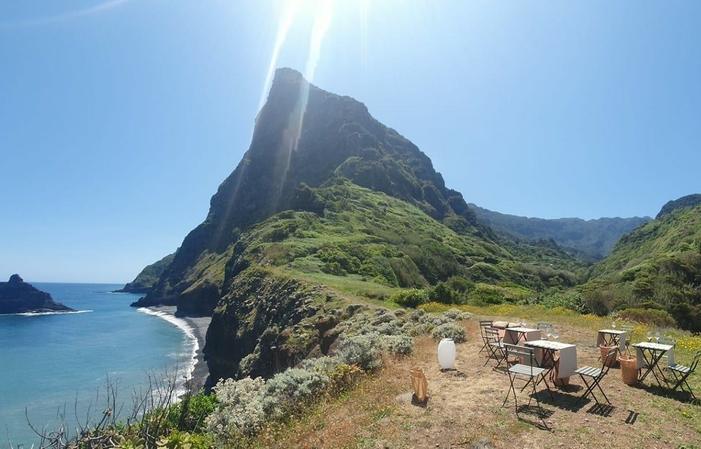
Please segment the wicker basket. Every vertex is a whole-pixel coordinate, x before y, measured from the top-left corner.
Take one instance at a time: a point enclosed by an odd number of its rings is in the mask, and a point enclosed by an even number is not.
[[[618,356],[617,350],[614,354],[613,357],[607,360],[606,360],[609,350],[617,348],[619,346],[612,346],[600,345],[601,359],[602,361],[606,361],[606,366],[610,367],[614,366],[617,360],[617,354]]]
[[[621,371],[622,379],[625,384],[630,385],[635,385],[638,381],[637,360],[635,356],[628,354],[622,354],[619,359]]]

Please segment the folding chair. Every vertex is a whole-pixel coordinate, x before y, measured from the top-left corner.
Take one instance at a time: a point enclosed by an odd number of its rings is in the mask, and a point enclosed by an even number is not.
[[[674,376],[675,384],[672,388],[672,392],[681,386],[681,391],[685,391],[689,392],[694,400],[697,400],[690,386],[687,381],[689,375],[694,372],[699,362],[699,358],[701,357],[701,350],[696,352],[696,353],[690,365],[686,366],[680,364],[676,364],[671,366],[667,366],[667,369],[671,371]],[[687,390],[683,389],[686,385]]]
[[[545,378],[547,369],[538,367],[534,355],[534,349],[530,347],[505,344],[505,349],[506,357],[515,357],[526,363],[517,363],[508,368],[508,372],[510,381],[510,388],[504,401],[502,407],[506,404],[510,393],[513,393],[516,410],[518,414],[517,398],[514,384],[515,378],[528,379],[521,389],[522,392],[530,383],[532,392],[529,396],[529,407],[533,397],[535,397],[538,406],[540,409],[540,404],[535,387],[543,380],[552,399],[553,397],[552,393]]]
[[[498,361],[495,369],[499,368],[501,363],[506,360],[506,354],[504,348],[504,344],[497,328],[491,327],[484,328],[487,340],[486,347],[489,352],[487,359],[483,366],[487,364],[492,357]]]
[[[590,394],[599,405],[600,403],[593,390],[597,386],[609,405],[611,404],[600,385],[600,381],[608,372],[612,363],[606,363],[615,357],[619,348],[616,347],[609,350],[602,363],[602,368],[597,368],[589,366],[585,366],[576,370],[575,373],[580,375],[587,388],[585,390],[583,394],[579,397],[575,403],[575,406]]]
[[[664,336],[660,336],[657,341],[657,343],[666,345],[670,345],[674,347],[676,347],[676,340],[673,338]],[[668,354],[665,352],[662,357],[668,365]]]
[[[493,321],[491,320],[481,320],[479,321],[481,336],[482,336],[483,344],[482,348],[480,349],[479,353],[483,352],[487,347],[489,342],[486,336],[485,329],[485,328],[490,327],[492,327]]]
[[[626,350],[628,350],[630,343],[632,339],[632,334],[634,329],[634,325],[621,325],[621,330],[627,332],[628,335],[626,341],[625,346],[626,344]]]

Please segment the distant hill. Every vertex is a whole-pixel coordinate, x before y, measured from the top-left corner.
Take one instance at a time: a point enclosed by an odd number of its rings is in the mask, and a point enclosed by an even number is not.
[[[479,219],[489,226],[497,233],[519,239],[528,240],[552,239],[562,248],[573,251],[586,259],[597,261],[601,260],[610,253],[616,243],[622,235],[651,220],[651,217],[611,218],[602,218],[591,220],[585,220],[578,218],[567,218],[553,219],[531,218],[499,213],[482,208],[474,204],[469,204]]]
[[[581,288],[585,291],[596,292],[598,304],[608,310],[620,310],[632,307],[660,309],[670,313],[680,327],[698,332],[701,331],[701,205],[695,205],[688,200],[700,195],[692,195],[666,204],[656,219],[645,224],[622,236],[610,255],[592,268],[589,282]]]
[[[121,289],[117,290],[117,292],[130,293],[148,293],[158,281],[160,277],[170,264],[174,257],[174,253],[173,253],[150,265],[149,265],[142,270],[132,282],[128,283]]]

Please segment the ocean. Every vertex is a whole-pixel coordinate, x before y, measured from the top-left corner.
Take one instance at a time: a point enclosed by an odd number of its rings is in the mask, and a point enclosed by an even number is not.
[[[29,282],[36,287],[51,294],[52,298],[79,312],[32,315],[0,315],[0,449],[38,447],[39,439],[29,426],[27,420],[37,429],[54,430],[62,423],[57,412],[65,410],[65,422],[72,430],[90,414],[93,420],[107,407],[105,393],[108,382],[117,386],[117,402],[124,403],[123,413],[125,420],[132,405],[132,393],[148,386],[150,376],[176,376],[179,381],[190,374],[194,366],[194,352],[197,348],[197,342],[191,330],[184,321],[171,316],[128,306],[142,295],[112,292],[124,286],[115,284],[70,284]]]

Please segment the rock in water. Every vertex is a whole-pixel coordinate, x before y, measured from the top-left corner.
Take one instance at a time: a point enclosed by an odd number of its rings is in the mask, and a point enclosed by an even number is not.
[[[22,278],[17,274],[13,274],[10,278],[8,282],[0,282],[0,314],[28,313],[57,312],[69,312],[76,311],[54,300],[49,293],[43,292],[34,287],[30,284],[24,282]]]

